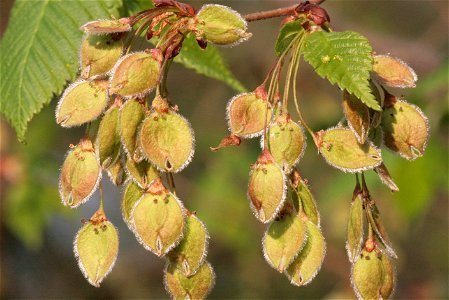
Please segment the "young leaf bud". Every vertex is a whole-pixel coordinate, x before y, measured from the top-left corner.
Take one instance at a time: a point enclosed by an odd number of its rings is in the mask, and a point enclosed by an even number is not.
[[[240,14],[226,6],[218,5],[212,4],[214,5],[204,5],[198,13],[196,18],[197,22],[196,27],[204,36],[207,41],[219,45],[235,45],[249,38],[251,34],[246,32],[247,28],[247,24]]]
[[[138,185],[131,181],[127,185],[124,190],[122,198],[121,205],[122,216],[124,221],[131,230],[132,230],[131,221],[131,213],[134,206],[137,201],[143,196],[144,192]]]
[[[298,216],[298,213],[294,211],[292,203],[287,202],[280,214],[281,216],[278,221],[276,218],[270,225],[264,235],[262,242],[262,246],[265,259],[272,267],[283,273],[296,257],[303,247],[307,238],[306,233],[306,226],[304,220]],[[283,210],[288,210],[284,212]]]
[[[59,184],[59,194],[64,205],[74,208],[87,201],[96,189],[101,178],[101,169],[90,140],[82,140],[79,144],[69,151],[62,166]]]
[[[120,151],[121,147],[119,130],[118,123],[119,107],[114,104],[110,109],[106,111],[100,123],[96,142],[100,164],[103,168],[107,168],[115,163],[118,159],[120,155]]]
[[[306,146],[306,138],[301,126],[297,123],[291,120],[288,115],[280,115],[268,129],[267,138],[267,145],[276,163],[280,165],[287,174],[295,164],[296,165],[304,153]],[[264,143],[264,139],[262,136],[261,142],[262,148]]]
[[[104,278],[110,273],[118,255],[118,244],[119,242],[117,230],[109,221],[106,220],[98,223],[90,221],[83,226],[77,234],[75,239],[73,248],[76,259],[77,258],[79,267],[89,283],[96,287],[99,287]]]
[[[116,64],[113,69],[109,84],[110,94],[117,94],[126,98],[137,97],[143,97],[155,87],[158,81],[160,70],[160,58],[157,49],[149,53],[145,52],[135,52],[122,57]]]
[[[78,80],[67,87],[58,103],[56,110],[56,122],[63,127],[68,127],[79,126],[85,123],[95,120],[104,110],[107,105],[109,98],[107,92],[107,82],[102,80],[92,81]]]
[[[320,153],[330,165],[345,172],[349,172],[353,173],[371,169],[377,166],[382,162],[381,153],[379,149],[375,147],[372,143],[368,141],[362,145],[359,144],[353,132],[347,128],[331,128],[327,130],[319,132],[319,149]]]
[[[131,30],[130,21],[128,18],[122,18],[117,20],[99,20],[91,21],[87,23],[80,27],[80,31],[81,30],[87,33],[99,35],[105,34],[118,33],[126,32]]]
[[[324,238],[319,227],[309,221],[306,222],[307,232],[307,241],[300,253],[286,271],[285,274],[290,280],[292,284],[299,286],[306,285],[311,282],[321,268],[325,256],[326,246]]]
[[[215,274],[212,267],[208,262],[204,262],[193,276],[187,277],[173,264],[167,264],[164,274],[164,284],[167,291],[173,299],[205,299],[215,283]]]
[[[370,128],[370,112],[368,107],[360,100],[353,95],[344,90],[343,93],[343,102],[342,100],[343,111],[348,122],[349,128],[352,130],[360,144],[364,144],[368,136]]]
[[[184,223],[183,206],[179,199],[163,187],[162,181],[159,179],[153,182],[148,191],[135,203],[131,213],[131,226],[136,237],[143,247],[158,256],[161,257],[178,245],[183,237]]]
[[[319,5],[308,3],[310,2],[306,1],[300,4],[295,10],[298,13],[304,13],[309,20],[313,21],[316,25],[320,26],[326,23],[330,22],[330,18],[326,10],[319,6]]]
[[[86,35],[81,44],[80,55],[81,77],[86,78],[93,78],[105,75],[112,69],[122,54],[123,43],[123,39],[112,35],[106,35],[102,36],[96,35]]]
[[[281,208],[282,208],[285,201],[287,191],[285,175],[280,168],[274,161],[274,159],[269,152],[264,150],[254,165],[252,165],[250,175],[247,195],[250,202],[250,206],[257,218],[263,223],[267,223],[274,219]]]
[[[183,238],[179,245],[167,254],[170,264],[176,266],[180,272],[181,271],[184,276],[189,277],[195,274],[203,263],[207,253],[207,250],[209,235],[205,226],[194,214],[189,214],[186,218],[184,237]]]
[[[374,79],[380,83],[391,87],[402,88],[413,88],[416,86],[417,76],[413,69],[403,61],[397,58],[386,55],[374,55],[373,74]]]
[[[138,137],[138,142],[145,157],[149,160],[160,170],[166,172],[171,172],[175,173],[180,171],[188,165],[193,157],[194,151],[194,133],[187,120],[183,117],[173,111],[169,111],[166,113],[160,113],[156,111],[148,116],[142,123]]]
[[[119,120],[119,128],[121,140],[124,149],[130,159],[134,159],[137,146],[137,141],[138,129],[141,123],[145,117],[145,109],[143,104],[139,100],[135,99],[130,99],[124,103],[120,109]]]
[[[426,147],[429,136],[429,125],[428,120],[420,108],[403,100],[399,100],[390,94],[385,103],[385,108],[382,115],[382,121],[381,125],[384,133],[384,143],[386,147],[403,157],[409,160],[413,160],[423,155]]]
[[[242,93],[232,98],[227,105],[227,117],[230,131],[234,135],[244,138],[251,138],[259,136],[263,133],[265,126],[271,124],[272,110],[271,106],[267,101],[263,93],[251,92],[253,93]]]

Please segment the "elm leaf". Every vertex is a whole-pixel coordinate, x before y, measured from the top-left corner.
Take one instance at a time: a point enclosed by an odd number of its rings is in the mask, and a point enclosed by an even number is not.
[[[74,80],[78,71],[78,50],[83,35],[78,26],[88,21],[94,16],[98,18],[108,18],[112,15],[118,17],[122,1],[117,0],[87,1],[78,0],[70,1],[34,1],[16,0],[12,9],[7,29],[0,43],[0,50],[1,77],[9,80],[0,80],[0,112],[15,130],[20,141],[24,141],[28,123],[34,115],[40,112],[43,106],[49,104],[53,97],[58,95],[62,92],[67,81]]]

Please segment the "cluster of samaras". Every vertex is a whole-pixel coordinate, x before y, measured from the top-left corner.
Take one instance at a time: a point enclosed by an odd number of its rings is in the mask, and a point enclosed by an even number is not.
[[[189,212],[175,194],[172,174],[180,171],[188,165],[194,154],[194,133],[188,121],[178,113],[178,108],[167,100],[164,83],[169,62],[180,52],[184,37],[190,33],[194,34],[200,47],[206,47],[207,42],[224,45],[236,43],[247,38],[246,23],[237,13],[228,8],[217,5],[206,5],[197,14],[191,6],[172,1],[159,1],[154,8],[130,17],[117,20],[102,20],[89,22],[80,28],[86,33],[80,48],[80,78],[66,88],[57,106],[56,120],[63,128],[87,124],[86,134],[77,145],[71,145],[61,169],[60,184],[60,195],[64,205],[75,208],[86,202],[99,186],[104,170],[115,185],[125,185],[121,206],[124,221],[144,247],[158,256],[167,258],[164,280],[168,292],[175,298],[197,299],[206,297],[214,282],[214,271],[206,259],[209,236],[205,226],[194,213]],[[98,286],[114,265],[118,252],[118,232],[105,216],[102,198],[100,208],[84,225],[75,238],[74,251],[83,274],[92,285]],[[135,52],[130,51],[134,46],[135,38],[144,33],[149,41],[153,36],[157,36],[157,47]],[[148,95],[156,87],[156,94],[149,104]],[[162,178],[167,175],[165,183]]]
[[[242,138],[261,137],[262,152],[251,168],[247,193],[250,206],[258,220],[268,225],[262,241],[264,256],[269,264],[290,279],[291,283],[299,286],[308,284],[320,270],[325,254],[325,242],[320,227],[317,206],[305,179],[301,178],[295,166],[303,155],[306,145],[306,139],[301,122],[293,121],[285,106],[274,93],[267,92],[263,84],[250,93],[239,94],[230,100],[227,109],[227,118],[231,135],[224,138],[215,150],[232,145],[239,145]],[[399,88],[414,87],[416,79],[414,71],[399,59],[383,55],[373,55],[372,79],[369,83],[372,94],[377,102],[374,108],[368,107],[354,95],[344,89],[342,104],[345,120],[335,127],[311,133],[319,154],[332,166],[345,172],[360,173],[373,169],[392,191],[399,191],[382,160],[381,147],[385,147],[407,159],[412,160],[423,155],[427,143],[429,130],[427,118],[418,107],[390,94],[384,86]],[[362,299],[389,298],[394,286],[394,268],[389,258],[396,258],[380,219],[379,211],[370,196],[362,174],[363,188],[357,182],[348,227],[348,255],[353,266],[351,279],[357,296]],[[366,239],[363,230],[365,210],[368,226]],[[321,63],[327,64],[332,58],[323,55]]]
[[[194,133],[187,120],[179,114],[178,107],[167,99],[166,77],[171,60],[182,51],[182,45],[186,36],[193,35],[201,49],[209,43],[233,46],[249,37],[245,20],[235,11],[221,5],[206,5],[197,13],[191,6],[171,0],[155,1],[156,7],[128,18],[93,21],[80,27],[86,34],[80,48],[80,78],[67,88],[60,99],[56,112],[56,122],[65,128],[87,124],[86,134],[76,146],[72,145],[61,168],[60,193],[64,205],[74,208],[87,201],[100,184],[103,170],[115,185],[125,185],[121,206],[124,221],[146,249],[167,260],[164,279],[167,290],[175,298],[195,299],[205,297],[213,285],[214,271],[206,259],[208,235],[205,225],[176,197],[172,174],[183,170],[192,159],[194,151]],[[242,138],[261,137],[262,152],[251,168],[247,195],[250,206],[258,220],[268,226],[262,242],[264,255],[270,265],[287,276],[294,285],[306,285],[315,277],[324,260],[326,245],[320,226],[320,218],[316,203],[307,185],[295,167],[304,153],[306,142],[303,126],[307,128],[319,152],[330,165],[346,172],[357,173],[373,169],[392,191],[399,190],[382,161],[381,147],[385,147],[411,160],[423,155],[428,137],[428,121],[419,108],[390,94],[385,87],[414,87],[416,79],[414,71],[399,59],[383,55],[374,55],[365,37],[353,32],[333,32],[328,28],[329,17],[321,7],[304,2],[284,22],[275,49],[280,58],[263,84],[252,92],[239,94],[230,100],[227,107],[227,117],[231,133],[214,150],[231,145],[239,145]],[[389,257],[396,257],[380,219],[380,213],[369,194],[362,172],[362,186],[357,182],[350,213],[347,242],[348,257],[353,265],[351,278],[357,297],[367,299],[389,298],[395,285],[394,268]],[[345,119],[334,128],[313,132],[303,121],[296,99],[296,77],[301,56],[314,67],[319,75],[338,85],[343,91],[342,105]],[[97,286],[110,271],[118,255],[118,233],[106,217],[101,199],[100,208],[84,225],[75,239],[74,250],[81,270],[90,283]],[[280,102],[279,75],[289,53],[290,58],[283,100]],[[292,120],[287,103],[291,83],[300,122]],[[137,52],[137,39],[143,36],[157,44]],[[156,95],[149,100],[148,94],[156,87]],[[267,91],[265,82],[272,77]]]

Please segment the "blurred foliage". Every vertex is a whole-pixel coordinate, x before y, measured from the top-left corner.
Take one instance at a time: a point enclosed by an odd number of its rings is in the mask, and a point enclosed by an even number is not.
[[[174,65],[169,78],[170,97],[191,122],[196,134],[197,145],[195,157],[189,168],[175,177],[178,194],[189,210],[195,211],[208,228],[211,236],[209,258],[217,273],[217,285],[209,297],[226,299],[247,298],[307,298],[344,299],[353,298],[349,280],[349,266],[344,245],[346,223],[355,176],[342,173],[326,165],[309,139],[306,153],[299,166],[302,175],[307,178],[318,203],[321,214],[323,232],[329,246],[324,265],[317,277],[310,285],[302,288],[291,286],[286,278],[268,266],[263,260],[260,242],[264,228],[252,215],[246,196],[249,168],[255,161],[260,150],[258,141],[244,141],[241,146],[212,153],[209,149],[228,133],[224,118],[226,103],[235,93],[223,84],[195,74],[191,71]],[[431,137],[424,157],[410,162],[384,150],[383,157],[400,189],[399,193],[391,194],[372,171],[367,174],[368,186],[377,202],[394,246],[398,253],[398,283],[395,299],[444,299],[448,298],[448,148],[448,69],[447,52],[448,38],[443,29],[448,27],[448,2],[431,2],[327,1],[325,5],[337,30],[353,30],[362,32],[380,54],[387,52],[402,58],[415,68],[420,77],[415,90],[394,90],[398,94],[404,94],[407,101],[419,105],[431,121]],[[91,288],[78,270],[71,248],[71,241],[80,225],[80,219],[93,213],[97,204],[95,196],[79,210],[73,211],[62,206],[57,193],[58,171],[70,143],[77,143],[83,132],[77,129],[65,130],[55,124],[52,106],[46,108],[30,123],[27,146],[17,143],[11,130],[5,122],[0,123],[1,234],[2,258],[0,292],[3,298],[101,298],[166,298],[161,279],[163,264],[140,246],[121,220],[119,208],[120,190],[105,184],[106,208],[111,220],[118,228],[121,240],[117,265],[100,289]],[[249,30],[255,34],[248,42],[233,48],[221,49],[238,78],[251,89],[261,82],[275,59],[274,45],[279,27],[279,19],[250,24]],[[299,84],[305,119],[315,131],[337,124],[342,116],[339,90],[312,74],[310,68],[303,64]],[[243,13],[289,5],[291,2],[263,1],[255,8],[254,3],[230,2],[233,8]],[[197,8],[204,2],[193,2]]]
[[[55,151],[48,146],[56,137],[56,131],[54,126],[49,126],[49,120],[53,120],[53,115],[50,110],[45,110],[36,119],[31,126],[27,144],[20,144],[14,141],[15,137],[11,132],[7,132],[6,122],[1,123],[2,158],[6,158],[6,164],[2,162],[2,179],[10,179],[12,182],[1,182],[7,186],[1,193],[8,200],[3,204],[6,213],[3,221],[11,231],[15,235],[28,247],[36,251],[43,245],[43,234],[51,218],[56,214],[70,215],[71,213],[55,200],[59,198],[57,187],[58,182],[55,173],[59,169],[59,164],[55,157]],[[13,184],[13,188],[8,188],[8,184]]]

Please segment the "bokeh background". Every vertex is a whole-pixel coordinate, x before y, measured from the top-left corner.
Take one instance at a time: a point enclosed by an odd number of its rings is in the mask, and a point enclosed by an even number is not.
[[[311,143],[299,165],[301,172],[308,180],[319,205],[322,229],[327,242],[327,254],[322,269],[311,284],[300,288],[290,285],[287,279],[269,266],[262,257],[261,240],[265,228],[252,215],[245,195],[250,164],[254,163],[260,151],[257,140],[244,141],[241,146],[213,153],[208,149],[226,135],[225,105],[235,92],[222,83],[197,75],[179,65],[174,65],[169,76],[170,97],[191,122],[196,134],[196,155],[187,169],[175,177],[178,194],[188,208],[197,212],[208,228],[211,236],[208,259],[213,264],[217,276],[216,285],[210,295],[211,299],[291,299],[295,298],[354,299],[349,280],[350,267],[344,247],[347,217],[354,183],[354,176],[328,167]],[[394,299],[448,299],[448,62],[448,1],[354,1],[328,0],[323,6],[328,10],[335,30],[354,30],[366,35],[377,53],[389,53],[406,61],[416,70],[419,78],[417,89],[393,91],[420,106],[430,119],[431,135],[425,156],[412,162],[406,161],[385,150],[383,156],[401,191],[392,195],[372,171],[367,174],[369,187],[380,208],[386,226],[399,257],[396,261],[398,280]],[[98,206],[98,194],[76,211],[61,205],[57,191],[59,168],[70,143],[76,143],[82,135],[82,130],[59,128],[54,121],[55,100],[30,122],[26,145],[18,143],[11,128],[1,119],[0,126],[1,229],[0,233],[1,255],[1,298],[117,298],[121,299],[144,298],[168,298],[162,283],[164,262],[142,248],[122,220],[119,208],[121,190],[104,180],[107,215],[118,228],[121,239],[118,260],[112,272],[98,289],[90,286],[79,271],[72,250],[72,241],[81,224],[80,220],[91,216]],[[247,88],[252,89],[261,82],[275,59],[273,48],[280,22],[278,18],[249,24],[253,37],[237,47],[221,49],[231,69]],[[337,123],[342,116],[339,90],[314,74],[307,64],[303,64],[298,84],[305,118],[314,130],[324,129]],[[243,14],[293,4],[288,1],[221,1]],[[12,0],[1,0],[1,33],[5,28]],[[199,1],[188,1],[198,8],[203,4]]]

